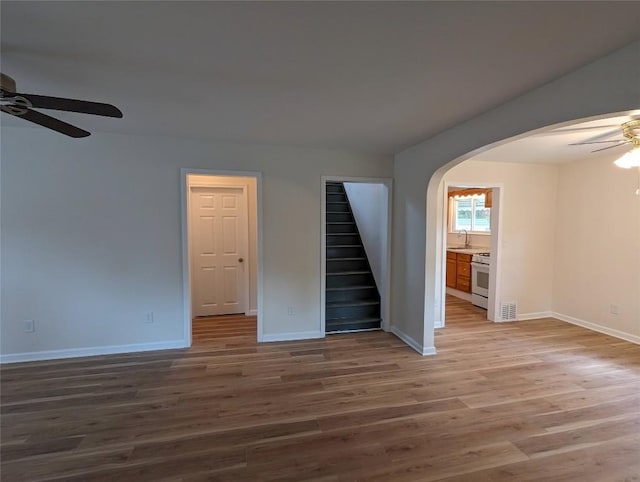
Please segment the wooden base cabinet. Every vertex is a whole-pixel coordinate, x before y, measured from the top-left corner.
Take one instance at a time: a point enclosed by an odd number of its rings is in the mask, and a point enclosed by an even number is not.
[[[447,260],[446,283],[447,286],[464,292],[471,293],[471,254],[458,253],[450,251],[447,251]]]
[[[451,252],[447,250],[446,278],[446,286],[455,289],[457,286],[457,257],[456,253]]]

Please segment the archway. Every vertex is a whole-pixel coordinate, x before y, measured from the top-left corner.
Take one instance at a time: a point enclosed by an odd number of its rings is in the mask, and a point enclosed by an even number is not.
[[[613,133],[617,131],[620,123],[640,115],[640,111],[625,111],[613,113],[603,114],[554,124],[505,139],[475,150],[456,159],[444,166],[434,174],[428,186],[427,195],[427,242],[425,252],[425,260],[433,259],[435,269],[425,271],[425,287],[433,287],[433,292],[425,291],[425,326],[429,314],[427,310],[428,303],[432,299],[434,327],[435,329],[442,310],[442,305],[444,301],[443,286],[444,257],[442,255],[443,243],[447,241],[442,239],[442,219],[443,207],[442,180],[447,172],[466,161],[472,160],[481,153],[481,157],[488,158],[491,150],[498,151],[497,147],[506,146],[513,143],[519,146],[525,145],[521,140],[534,139],[540,139],[555,133],[585,133],[588,129],[612,127],[604,124],[613,124]],[[532,319],[549,313],[550,307],[546,311],[525,315],[520,319]],[[430,213],[436,216],[436,222],[440,229],[430,230],[428,226],[433,226],[432,222],[428,217]],[[429,249],[429,235],[435,238],[435,257],[433,249]],[[494,321],[506,321],[499,313]],[[610,156],[617,157],[614,151],[605,162],[610,165]],[[496,311],[500,302],[497,295],[495,301]],[[586,146],[588,152],[595,148],[591,146]],[[429,200],[434,198],[433,204],[429,207]],[[622,153],[623,149],[616,152]],[[437,209],[432,209],[435,204]]]

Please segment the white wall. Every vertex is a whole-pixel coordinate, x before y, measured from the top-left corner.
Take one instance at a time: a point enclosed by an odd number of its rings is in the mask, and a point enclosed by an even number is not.
[[[491,245],[491,235],[468,234],[469,244],[474,248],[485,248],[489,249]],[[464,233],[460,234],[453,232],[455,233],[447,233],[447,246],[458,247],[464,245]]]
[[[344,184],[350,203],[378,289],[382,293],[384,285],[383,281],[385,277],[384,269],[386,265],[387,247],[387,212],[388,202],[386,185],[381,184],[359,183],[345,183]]]
[[[173,343],[183,340],[183,301],[182,286],[180,168],[262,171],[264,331],[273,338],[319,334],[320,323],[320,180],[323,175],[363,177],[390,177],[393,162],[387,158],[333,151],[251,145],[229,145],[155,137],[129,136],[95,133],[87,139],[73,140],[44,129],[3,127],[1,150],[1,249],[2,263],[1,283],[2,355],[96,347]],[[35,319],[36,333],[23,333],[21,321]],[[144,324],[144,312],[155,312],[155,323]],[[287,317],[287,306],[293,306],[295,314]]]
[[[469,245],[473,248],[485,248],[489,249],[491,245],[491,234],[468,234]],[[447,246],[452,247],[460,247],[464,245],[465,239],[465,233],[451,232],[447,231]],[[449,222],[446,219],[445,222]]]
[[[469,185],[498,184],[503,185],[502,211],[501,282],[501,296],[499,300],[504,302],[517,301],[519,315],[526,316],[536,313],[549,312],[552,308],[552,290],[555,216],[557,175],[557,167],[553,165],[474,161],[467,161],[454,167],[444,175],[443,182],[458,182]]]
[[[559,170],[558,201],[556,224],[555,262],[553,308],[558,315],[603,331],[625,335],[630,339],[640,342],[640,196],[635,195],[639,180],[640,172],[618,168],[612,164],[611,157],[601,159],[586,159],[562,166]],[[611,305],[619,305],[619,314],[611,314]]]
[[[434,333],[436,300],[439,293],[441,262],[441,242],[438,238],[438,189],[443,175],[451,167],[473,156],[474,151],[523,135],[530,131],[554,124],[587,117],[632,110],[640,106],[640,62],[640,40],[628,46],[514,99],[494,109],[435,136],[400,153],[395,156],[394,172],[392,286],[392,320],[394,331],[414,341],[414,347],[423,353],[433,353],[435,349]]]
[[[249,251],[245,257],[246,261],[245,265],[249,271],[249,293],[247,309],[247,313],[257,313],[257,307],[258,250],[257,247],[257,183],[255,178],[249,177],[224,175],[220,176],[216,175],[203,175],[189,174],[187,177],[187,183],[189,187],[218,186],[246,186],[247,194],[248,249]],[[194,288],[192,284],[191,291],[193,292]]]

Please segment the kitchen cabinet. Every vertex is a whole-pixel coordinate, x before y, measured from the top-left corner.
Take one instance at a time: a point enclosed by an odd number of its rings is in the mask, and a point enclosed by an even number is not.
[[[447,287],[451,287],[464,292],[471,293],[471,261],[472,255],[464,253],[458,253],[450,251],[447,251],[447,260],[446,283]]]
[[[488,189],[485,194],[485,207],[487,208],[491,208],[492,206],[492,197],[493,191],[492,189]]]
[[[456,253],[451,252],[447,251],[446,276],[446,286],[450,287],[455,289],[457,285],[457,257]]]

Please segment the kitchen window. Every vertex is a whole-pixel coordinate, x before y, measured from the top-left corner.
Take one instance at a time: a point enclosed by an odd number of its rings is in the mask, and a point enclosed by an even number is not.
[[[491,209],[485,206],[486,202],[486,194],[479,194],[450,197],[450,232],[457,232],[465,229],[468,233],[486,234],[491,234],[490,221]]]

